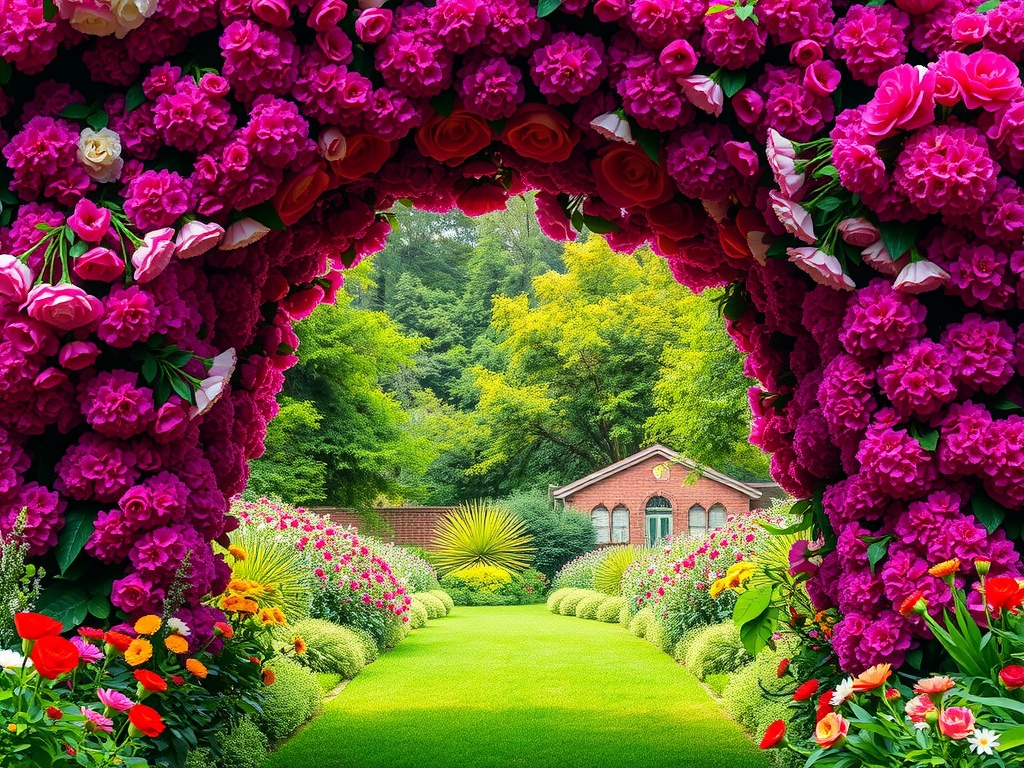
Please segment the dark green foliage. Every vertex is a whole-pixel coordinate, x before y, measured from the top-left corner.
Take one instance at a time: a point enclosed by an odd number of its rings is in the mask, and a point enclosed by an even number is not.
[[[571,509],[553,508],[549,505],[547,495],[542,491],[525,491],[506,498],[500,503],[520,518],[533,538],[534,553],[534,567],[551,579],[568,562],[578,556],[593,549],[597,543],[593,526],[588,517]]]
[[[268,755],[268,738],[249,717],[242,717],[237,724],[224,738],[221,745],[221,755],[217,762],[218,768],[260,768],[266,760]],[[206,762],[206,767],[211,764]]]
[[[265,700],[262,706],[262,713],[254,716],[255,725],[273,742],[287,737],[319,710],[323,695],[316,674],[292,659],[278,656],[265,665],[274,671],[276,678],[274,684],[264,689]]]

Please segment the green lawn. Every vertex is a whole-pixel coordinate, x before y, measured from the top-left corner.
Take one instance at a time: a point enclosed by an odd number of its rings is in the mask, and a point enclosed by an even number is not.
[[[341,694],[327,704],[325,712],[278,750],[267,765],[273,768],[584,768],[764,768],[768,763],[739,726],[729,720],[690,673],[646,642],[613,625],[553,615],[543,606],[456,608],[450,617],[433,621],[362,672]]]

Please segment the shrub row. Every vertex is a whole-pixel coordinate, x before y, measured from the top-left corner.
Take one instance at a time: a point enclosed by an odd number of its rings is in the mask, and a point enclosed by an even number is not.
[[[610,623],[618,622],[625,603],[624,598],[613,596],[587,589],[579,589],[571,587],[563,587],[552,592],[548,597],[547,606],[550,611],[562,615],[571,616]]]

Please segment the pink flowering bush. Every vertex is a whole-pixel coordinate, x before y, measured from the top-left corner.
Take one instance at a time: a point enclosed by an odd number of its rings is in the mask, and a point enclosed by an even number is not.
[[[956,556],[986,552],[997,575],[1017,576],[1024,493],[1024,340],[1024,190],[1023,5],[1017,0],[971,7],[957,0],[900,0],[895,6],[806,0],[766,0],[733,6],[685,0],[482,0],[368,2],[166,0],[152,3],[4,0],[0,60],[0,533],[8,534],[23,507],[31,556],[48,566],[50,599],[103,612],[107,600],[125,618],[160,609],[178,569],[189,570],[188,607],[225,590],[230,574],[222,553],[238,523],[229,501],[243,490],[298,343],[291,325],[319,300],[332,302],[345,268],[383,247],[391,227],[385,212],[399,201],[438,212],[457,206],[472,216],[502,208],[509,195],[538,190],[543,231],[569,240],[588,228],[624,251],[648,243],[691,289],[729,286],[723,315],[754,377],[752,442],[772,453],[772,474],[789,493],[813,501],[807,524],[824,543],[820,569],[806,585],[819,610],[838,609],[834,644],[845,669],[916,659],[929,630],[896,610],[908,585],[896,576],[918,572],[936,546]],[[356,535],[336,532],[324,542],[328,570],[345,558],[354,594],[391,622],[403,597]],[[965,537],[926,543],[912,536],[909,519],[942,524]],[[353,596],[330,583],[341,606]]]

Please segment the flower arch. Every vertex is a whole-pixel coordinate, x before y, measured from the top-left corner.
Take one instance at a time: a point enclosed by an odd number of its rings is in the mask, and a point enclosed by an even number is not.
[[[290,324],[336,294],[343,269],[384,245],[395,203],[478,214],[501,207],[510,195],[538,189],[538,217],[547,235],[568,240],[585,226],[624,251],[648,242],[694,290],[726,285],[723,312],[752,377],[753,442],[772,453],[773,476],[806,504],[825,556],[809,587],[816,605],[841,610],[833,641],[846,668],[902,659],[925,632],[923,621],[897,612],[908,594],[923,588],[934,611],[950,601],[948,586],[925,572],[929,563],[954,558],[990,560],[996,573],[1019,574],[1019,516],[1024,506],[1024,334],[1019,327],[1024,298],[1024,100],[1018,66],[1024,51],[1024,2],[912,0],[867,5],[808,0],[538,0],[358,0],[0,0],[0,321],[0,531],[12,531],[24,506],[30,552],[132,615],[158,607],[186,556],[194,627],[216,618],[198,599],[223,588],[229,570],[208,544],[231,533],[228,498],[242,490],[297,344]],[[875,567],[866,549],[880,540],[887,548]]]

